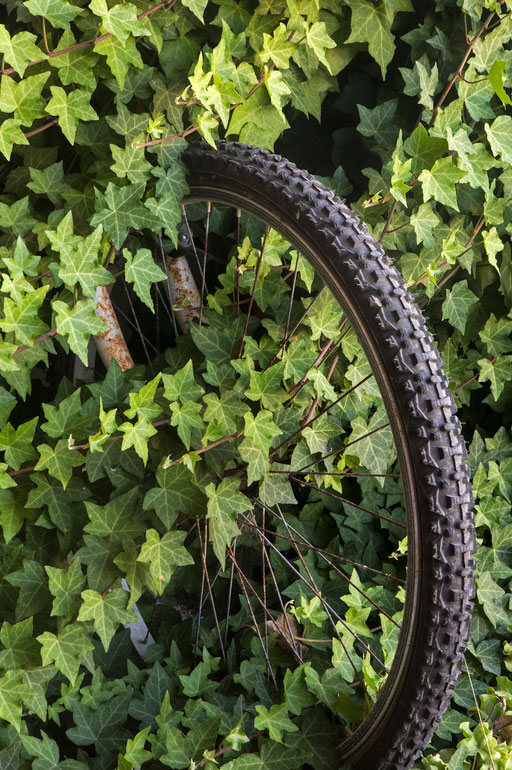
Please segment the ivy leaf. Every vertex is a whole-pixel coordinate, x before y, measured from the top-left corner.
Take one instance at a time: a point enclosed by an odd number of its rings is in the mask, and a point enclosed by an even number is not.
[[[330,291],[324,288],[318,296],[304,320],[305,324],[311,328],[311,338],[314,342],[323,336],[330,340],[337,336],[343,315],[338,303],[333,296]],[[307,300],[305,307],[312,303]]]
[[[31,182],[27,183],[27,187],[37,194],[46,195],[53,203],[58,204],[63,200],[62,193],[70,189],[68,182],[64,178],[64,172],[62,160],[60,162],[53,164],[42,170],[31,168],[29,169],[31,178]]]
[[[111,238],[116,248],[120,248],[126,237],[131,226],[140,227],[149,216],[140,202],[144,192],[145,183],[133,184],[123,187],[118,187],[110,182],[104,194],[96,190],[96,212],[91,221],[92,226],[102,224],[106,232]]]
[[[510,140],[512,129],[512,117],[507,115],[501,115],[495,119],[491,125],[485,123],[485,129],[492,151],[495,156],[501,155],[502,160],[506,163],[512,164],[512,144]]]
[[[61,253],[61,263],[59,269],[59,276],[66,285],[71,289],[79,282],[85,296],[93,299],[96,295],[97,286],[112,284],[112,274],[98,263],[98,258],[101,254],[101,248],[103,232],[102,226],[98,226],[90,235],[83,239],[73,248],[66,248]]]
[[[129,491],[112,499],[103,506],[87,501],[85,504],[90,521],[84,528],[85,532],[101,537],[120,542],[126,539],[135,539],[144,532],[145,526],[136,514],[137,507],[138,491],[137,487],[132,487]]]
[[[6,424],[0,433],[0,450],[5,450],[5,459],[10,468],[17,470],[21,467],[23,462],[30,460],[35,456],[32,444],[38,419],[37,416],[31,420],[22,424],[15,430],[10,423]]]
[[[183,5],[188,8],[203,22],[203,16],[208,0],[183,0]]]
[[[139,150],[135,150],[130,146],[123,148],[117,146],[111,143],[110,147],[114,161],[110,168],[119,178],[128,178],[130,182],[135,183],[145,182],[149,177],[152,166],[146,159],[143,152]]]
[[[84,457],[77,451],[69,450],[67,439],[62,439],[56,443],[56,447],[51,447],[47,444],[39,444],[37,448],[40,458],[35,466],[35,470],[48,470],[49,474],[60,481],[65,489],[72,476],[72,468],[84,465]]]
[[[204,427],[203,419],[200,413],[201,409],[201,405],[190,401],[186,401],[182,404],[178,402],[171,402],[170,406],[172,414],[171,421],[171,425],[177,427],[177,432],[187,449],[190,450],[191,433],[194,428],[201,429]]]
[[[33,618],[29,617],[18,623],[12,625],[5,621],[2,623],[0,633],[0,641],[3,647],[0,653],[0,668],[5,670],[11,669],[40,666],[41,661],[40,652],[40,648],[33,636]]]
[[[265,371],[260,372],[252,371],[250,377],[250,387],[245,392],[246,397],[254,401],[260,401],[265,409],[273,410],[286,399],[286,393],[281,387],[283,376],[284,364],[280,362],[270,367]]]
[[[496,94],[504,105],[511,105],[512,101],[509,96],[505,91],[503,87],[503,74],[506,67],[506,62],[504,61],[496,60],[493,64],[487,75],[489,82],[492,86]]]
[[[122,443],[122,449],[123,451],[133,446],[134,450],[146,465],[148,458],[148,442],[149,438],[157,433],[157,430],[146,417],[139,417],[136,423],[124,422],[119,426],[119,430],[125,434]]]
[[[143,510],[154,509],[167,530],[171,528],[179,514],[196,515],[206,509],[206,500],[203,492],[197,484],[190,470],[182,462],[167,468],[159,467],[156,473],[158,485],[148,490],[144,499]]]
[[[455,184],[464,176],[464,172],[453,165],[451,158],[443,158],[436,161],[431,170],[426,169],[422,171],[418,178],[421,183],[422,181],[423,196],[425,202],[433,198],[439,202],[449,206],[458,211],[458,207],[455,188]]]
[[[281,115],[282,114],[282,110],[288,99],[288,97],[291,92],[283,77],[282,73],[277,70],[271,70],[265,69],[265,85],[269,94],[271,102]]]
[[[4,299],[4,306],[3,308],[4,316],[0,321],[0,329],[6,333],[12,332],[15,336],[17,343],[31,346],[36,338],[45,333],[48,329],[47,325],[38,317],[38,312],[48,291],[49,285],[42,286],[27,294],[20,300],[16,302],[8,298]]]
[[[11,37],[4,24],[0,24],[0,52],[5,56],[5,62],[9,64],[16,70],[17,74],[23,77],[26,67],[29,61],[37,61],[47,57],[35,44],[37,39],[35,35],[25,31],[19,32]]]
[[[137,548],[131,540],[123,540],[123,551],[115,557],[114,562],[126,576],[126,581],[130,589],[129,598],[127,609],[130,609],[143,593],[149,581],[149,569],[147,564],[143,564],[138,561],[139,552]]]
[[[489,231],[483,231],[482,236],[484,243],[484,247],[490,263],[499,272],[496,256],[504,248],[504,244],[498,235],[496,227],[492,227]]]
[[[144,749],[145,744],[148,738],[151,727],[150,725],[136,734],[133,739],[127,739],[126,748],[124,752],[124,757],[131,765],[140,767],[143,764],[154,757],[153,753]]]
[[[280,705],[274,705],[269,709],[261,705],[256,705],[255,708],[258,714],[254,721],[254,725],[257,730],[263,730],[268,729],[270,738],[279,743],[283,743],[282,737],[284,732],[295,732],[299,729],[297,725],[293,724],[288,715],[288,705],[285,703]]]
[[[485,345],[490,356],[497,357],[503,353],[508,353],[512,351],[512,319],[506,318],[497,318],[492,312],[484,327],[479,333],[479,337]]]
[[[288,40],[289,34],[284,24],[280,23],[276,28],[271,35],[263,32],[263,43],[260,55],[261,59],[264,63],[271,60],[275,66],[281,69],[287,69],[289,65],[289,60],[296,50],[297,46],[294,42]]]
[[[13,118],[9,118],[2,121],[0,125],[0,150],[7,160],[10,160],[11,155],[14,144],[21,145],[27,145],[30,143],[21,129],[21,120]]]
[[[6,113],[14,112],[14,118],[18,120],[25,126],[30,126],[34,120],[44,116],[45,106],[41,93],[50,73],[46,72],[24,78],[21,82],[17,83],[9,76],[2,77],[0,88],[0,109]]]
[[[414,228],[416,236],[416,240],[418,244],[422,243],[428,248],[433,248],[435,244],[434,230],[438,227],[440,221],[438,216],[430,203],[424,203],[419,206],[417,211],[410,216],[410,221]]]
[[[73,685],[77,678],[82,656],[93,650],[93,646],[82,624],[67,624],[57,635],[47,631],[37,637],[41,645],[41,655],[44,665],[55,663],[58,669]]]
[[[179,400],[183,403],[187,401],[197,402],[205,390],[197,384],[194,377],[193,365],[190,359],[186,364],[173,375],[163,374],[162,379],[164,386],[164,396],[168,401],[173,402]]]
[[[94,64],[98,61],[98,56],[91,50],[90,46],[78,49],[74,48],[77,42],[70,29],[64,32],[57,45],[57,49],[61,51],[68,49],[67,53],[61,54],[59,56],[50,58],[49,63],[58,69],[58,73],[60,80],[63,85],[68,85],[72,83],[83,85],[91,92],[95,90],[96,86],[96,78],[93,69]]]
[[[484,571],[477,579],[477,595],[484,612],[487,617],[495,629],[499,626],[506,626],[508,622],[504,605],[505,601],[505,591],[493,580],[490,571]]]
[[[52,615],[65,618],[66,620],[70,621],[76,613],[78,606],[78,597],[84,588],[86,583],[86,577],[83,573],[79,559],[75,558],[67,570],[45,565],[45,569],[49,580],[49,589],[54,598],[52,608]]]
[[[326,57],[326,51],[336,47],[336,43],[329,35],[326,28],[325,22],[321,21],[316,21],[306,30],[306,43],[314,52],[320,62],[330,71],[332,70]]]
[[[70,143],[74,144],[77,127],[79,120],[88,121],[98,120],[100,118],[90,104],[91,94],[89,91],[78,89],[74,90],[67,94],[64,89],[58,86],[51,86],[52,97],[46,107],[46,111],[51,115],[57,116],[59,120],[59,124],[64,134]]]
[[[120,623],[137,622],[138,618],[133,610],[127,610],[126,606],[129,596],[122,588],[116,588],[103,595],[95,591],[88,589],[81,593],[83,601],[77,617],[77,621],[93,621],[95,630],[102,642],[104,648],[107,652],[112,639]]]
[[[3,674],[0,680],[0,718],[10,723],[16,730],[19,734],[21,727],[21,721],[22,709],[21,700],[25,693],[25,689],[22,683],[22,672],[18,670],[16,671],[8,671]]]
[[[381,2],[374,3],[369,0],[349,0],[348,4],[352,10],[351,25],[351,34],[345,43],[353,43],[357,42],[368,43],[368,51],[380,66],[383,79],[385,78],[387,67],[393,56],[395,48],[394,39],[390,31],[390,26],[384,6]]]
[[[251,440],[253,445],[261,449],[264,453],[268,454],[273,440],[276,436],[280,436],[283,432],[274,422],[272,413],[266,410],[262,410],[257,413],[255,418],[249,410],[244,413],[245,428],[243,433]]]
[[[186,537],[186,532],[176,531],[167,532],[161,537],[155,529],[149,529],[146,533],[146,540],[143,544],[138,559],[139,561],[149,563],[150,571],[159,594],[162,594],[177,566],[192,565],[195,561],[182,544]]]
[[[453,285],[452,288],[446,291],[446,297],[443,303],[442,310],[442,316],[443,320],[448,320],[455,328],[464,333],[468,313],[471,306],[479,300],[475,295],[468,287],[467,279]]]
[[[144,35],[146,31],[144,27],[137,18],[137,7],[131,3],[118,3],[110,8],[107,5],[106,0],[91,0],[89,7],[91,11],[102,19],[102,25],[105,30],[110,33],[122,43],[125,43],[131,33],[136,36]]]
[[[106,325],[96,314],[96,304],[94,300],[80,299],[73,308],[59,300],[52,301],[52,307],[56,314],[55,320],[57,332],[65,337],[71,349],[87,367],[88,359],[88,344],[90,336],[102,333],[108,329]]]
[[[135,416],[140,417],[144,417],[150,420],[154,419],[161,413],[162,409],[154,400],[155,396],[161,377],[160,373],[148,382],[136,393],[130,393],[129,398],[130,408],[125,411],[125,415],[132,420]],[[107,432],[113,432],[114,428]]]
[[[21,620],[40,611],[45,605],[48,599],[48,593],[44,577],[44,572],[42,567],[38,562],[25,560],[22,567],[18,571],[7,574],[5,578],[8,583],[20,589],[16,605],[16,610],[15,615],[17,620]]]
[[[153,301],[151,297],[151,288],[154,282],[159,282],[167,279],[164,272],[157,266],[149,249],[140,249],[133,255],[125,248],[122,253],[125,258],[125,277],[128,282],[132,283],[136,293],[145,304],[154,312],[154,308]]]
[[[96,43],[94,51],[106,57],[107,63],[112,73],[116,79],[120,90],[124,89],[126,78],[131,65],[141,70],[145,67],[134,38],[130,36],[123,42],[121,42],[113,36]]]
[[[235,521],[237,514],[250,510],[252,506],[250,500],[239,491],[240,480],[232,476],[222,480],[216,487],[214,483],[208,484],[205,489],[208,498],[207,517],[210,522],[210,539],[213,544],[213,548],[223,570],[225,569],[225,549],[240,532]]]
[[[493,362],[488,359],[479,359],[478,364],[480,371],[479,382],[489,381],[491,386],[491,391],[496,401],[502,392],[506,383],[510,381],[512,374],[512,356],[502,356]]]
[[[248,485],[252,484],[254,481],[262,479],[269,470],[269,461],[268,454],[259,447],[254,445],[249,439],[245,439],[239,446],[240,457],[247,463],[247,481]]]
[[[66,0],[26,0],[25,5],[33,16],[41,16],[49,21],[52,27],[69,29],[69,23],[81,12],[81,8],[73,6]]]

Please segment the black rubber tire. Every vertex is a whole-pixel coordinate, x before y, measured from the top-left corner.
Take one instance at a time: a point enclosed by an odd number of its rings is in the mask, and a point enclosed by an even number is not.
[[[474,532],[469,474],[465,463],[466,451],[448,381],[441,368],[442,363],[424,319],[404,285],[404,281],[382,249],[352,211],[327,188],[289,162],[269,152],[238,143],[219,143],[217,150],[204,143],[190,144],[183,157],[189,172],[190,193],[186,201],[209,200],[231,204],[258,216],[290,240],[318,271],[340,303],[355,328],[382,391],[399,454],[407,501],[409,557],[407,595],[404,622],[391,672],[371,714],[340,748],[340,760],[360,770],[407,770],[427,744],[448,705],[461,665],[469,631],[474,590]]]

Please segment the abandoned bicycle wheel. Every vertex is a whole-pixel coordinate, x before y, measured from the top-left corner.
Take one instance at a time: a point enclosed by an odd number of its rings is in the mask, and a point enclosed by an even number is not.
[[[143,502],[170,528],[182,530],[192,560],[176,567],[152,624],[157,636],[159,619],[172,612],[172,629],[165,631],[165,642],[177,641],[187,651],[205,646],[221,660],[218,673],[224,693],[243,694],[255,729],[267,729],[261,710],[286,703],[294,722],[273,734],[293,749],[298,735],[316,725],[335,744],[337,761],[361,770],[406,770],[428,742],[448,703],[459,672],[470,624],[474,539],[465,451],[452,397],[432,338],[400,275],[354,214],[329,190],[282,158],[241,144],[219,143],[217,150],[202,144],[191,144],[184,154],[191,190],[184,202],[178,249],[166,261],[169,272],[185,255],[196,286],[185,302],[174,294],[166,312],[179,339],[165,342],[160,321],[158,331],[140,319],[141,337],[165,353],[160,360],[178,438],[157,473],[159,488],[177,490],[174,510],[161,511],[158,494],[151,490]],[[319,766],[298,754],[297,767]]]

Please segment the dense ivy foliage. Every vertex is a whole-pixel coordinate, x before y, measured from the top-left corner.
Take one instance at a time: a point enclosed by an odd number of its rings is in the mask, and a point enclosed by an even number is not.
[[[220,763],[235,769],[334,767],[335,743],[327,716],[306,712],[317,699],[336,712],[349,678],[336,647],[321,676],[306,664],[285,679],[285,700],[276,701],[254,631],[248,637],[234,685],[215,650],[216,636],[204,625],[197,660],[191,645],[190,585],[171,591],[174,572],[201,558],[203,541],[191,540],[178,518],[205,510],[209,530],[202,530],[224,569],[227,549],[249,507],[236,476],[218,477],[240,457],[266,505],[295,500],[286,475],[270,474],[267,454],[297,429],[279,414],[291,388],[308,373],[307,384],[296,403],[298,417],[334,397],[325,366],[314,367],[318,341],[333,338],[342,322],[325,299],[307,319],[283,360],[269,366],[279,331],[267,323],[267,337],[246,337],[244,355],[231,367],[244,333],[229,307],[237,261],[230,261],[220,289],[208,296],[210,325],[196,326],[153,372],[143,364],[123,373],[114,362],[103,381],[77,388],[64,376],[76,357],[87,364],[89,337],[105,330],[95,311],[94,291],[120,272],[149,320],[158,296],[153,286],[166,279],[155,256],[172,250],[182,218],[181,200],[188,190],[181,156],[186,137],[229,138],[283,151],[304,165],[303,147],[314,147],[310,169],[347,197],[397,264],[428,314],[462,412],[474,480],[479,544],[477,601],[467,662],[450,709],[418,768],[510,768],[506,711],[512,707],[509,580],[512,574],[512,442],[509,435],[512,394],[512,264],[510,247],[512,184],[511,54],[512,22],[508,2],[468,0],[413,4],[407,0],[132,0],[4,0],[0,30],[0,151],[4,157],[0,203],[0,372],[0,607],[0,767],[18,768],[195,767]],[[348,442],[383,423],[378,396],[369,388],[329,419],[317,422],[296,446],[293,461],[282,451],[278,459],[301,468],[344,428]],[[370,563],[383,535],[352,508],[340,526],[346,555]],[[132,649],[126,624],[135,621],[134,601],[148,620],[155,611],[161,635],[142,663]],[[360,441],[342,461],[355,468],[371,461],[388,468],[390,439],[381,431],[378,441]],[[238,255],[241,291],[249,295],[262,235],[249,229]],[[271,304],[279,290],[274,271],[288,248],[276,237],[267,253],[259,305]],[[309,638],[323,625],[322,610],[292,587],[295,617]],[[368,372],[355,340],[344,338],[345,381],[357,383]],[[391,481],[362,489],[369,505],[400,507]],[[352,585],[344,594],[364,636],[369,611]],[[312,499],[298,528],[314,531],[319,508]],[[313,288],[306,264],[298,275],[304,297]],[[378,688],[377,674],[366,665],[366,686]],[[400,551],[400,532],[390,527],[386,534]],[[389,612],[398,617],[401,608],[389,596]],[[228,435],[234,440],[203,451]]]

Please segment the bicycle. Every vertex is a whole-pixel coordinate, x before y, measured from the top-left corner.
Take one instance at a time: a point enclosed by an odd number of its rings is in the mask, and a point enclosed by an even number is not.
[[[421,313],[382,247],[334,193],[281,157],[240,144],[220,142],[217,149],[192,143],[184,153],[190,184],[175,252],[157,257],[167,277],[153,295],[160,311],[156,325],[140,302],[133,322],[120,321],[118,342],[136,330],[133,358],[152,365],[152,347],[163,351],[152,373],[168,372],[173,425],[179,433],[159,439],[169,457],[156,470],[159,489],[176,490],[177,507],[161,510],[157,493],[144,500],[144,510],[153,510],[165,530],[178,528],[194,558],[176,569],[149,625],[157,639],[158,613],[170,613],[197,652],[202,641],[221,658],[226,672],[231,661],[248,662],[266,678],[274,703],[286,698],[293,665],[300,672],[302,697],[310,714],[327,710],[338,735],[340,761],[360,770],[406,770],[427,744],[447,706],[459,672],[469,631],[474,583],[474,537],[465,449],[448,382]],[[212,485],[220,481],[227,491],[215,509]],[[221,515],[231,496],[235,501],[229,524]],[[113,288],[113,304],[120,308],[122,289]],[[239,670],[238,691],[250,693]]]

